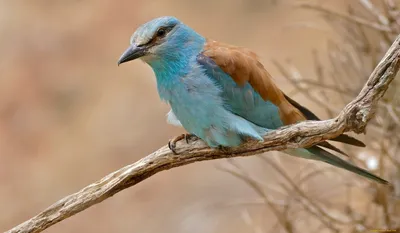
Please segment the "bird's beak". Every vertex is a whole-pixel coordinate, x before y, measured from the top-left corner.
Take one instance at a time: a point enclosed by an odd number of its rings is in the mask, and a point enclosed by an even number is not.
[[[118,66],[123,63],[136,59],[145,55],[146,53],[146,48],[144,47],[137,47],[137,46],[133,44],[129,46],[127,50],[123,53],[118,61]]]

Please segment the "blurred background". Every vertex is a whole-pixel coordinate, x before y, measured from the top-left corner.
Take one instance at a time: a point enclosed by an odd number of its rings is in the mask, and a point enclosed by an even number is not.
[[[325,0],[315,1],[281,0],[227,0],[213,1],[155,0],[151,1],[131,0],[10,1],[0,0],[0,231],[5,231],[33,216],[63,197],[77,191],[111,172],[136,161],[167,143],[169,139],[184,131],[166,123],[165,116],[170,108],[158,98],[154,75],[150,67],[139,61],[117,67],[117,60],[128,45],[130,36],[139,25],[153,18],[165,15],[175,16],[204,36],[224,42],[247,47],[257,52],[275,80],[286,93],[311,109],[324,119],[335,116],[359,91],[375,66],[400,30],[398,0]],[[397,229],[400,225],[400,159],[397,152],[400,142],[400,99],[395,80],[378,109],[377,116],[369,126],[366,135],[357,135],[369,146],[361,149],[345,148],[354,162],[389,180],[394,186],[390,188],[377,185],[357,176],[321,163],[310,162],[275,152],[253,157],[197,163],[163,172],[99,204],[48,229],[47,232],[60,233],[72,232],[213,233],[233,232],[250,233],[275,232],[369,232],[375,229]]]

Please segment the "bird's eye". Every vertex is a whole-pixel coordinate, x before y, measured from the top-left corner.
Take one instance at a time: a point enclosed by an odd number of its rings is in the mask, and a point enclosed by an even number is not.
[[[166,35],[166,29],[162,28],[160,28],[159,30],[158,28],[157,35],[158,37],[162,37]]]

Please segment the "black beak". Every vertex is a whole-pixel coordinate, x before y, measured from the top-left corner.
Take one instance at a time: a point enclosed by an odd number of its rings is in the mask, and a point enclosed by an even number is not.
[[[144,47],[136,47],[138,46],[131,44],[133,45],[129,46],[127,50],[123,53],[118,61],[118,66],[123,63],[136,59],[145,55],[146,53],[146,48]]]

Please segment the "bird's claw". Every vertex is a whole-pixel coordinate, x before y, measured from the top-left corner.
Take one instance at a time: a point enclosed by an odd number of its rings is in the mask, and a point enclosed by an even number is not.
[[[186,134],[182,134],[178,136],[177,136],[170,140],[169,139],[168,145],[169,149],[173,152],[173,154],[177,155],[178,154],[175,149],[176,147],[176,143],[186,137],[183,136]]]
[[[178,154],[175,149],[176,147],[176,143],[181,140],[184,139],[185,139],[186,143],[188,143],[193,140],[197,140],[199,138],[195,135],[191,134],[182,134],[178,136],[177,136],[170,140],[169,139],[168,145],[169,149],[176,155]]]

